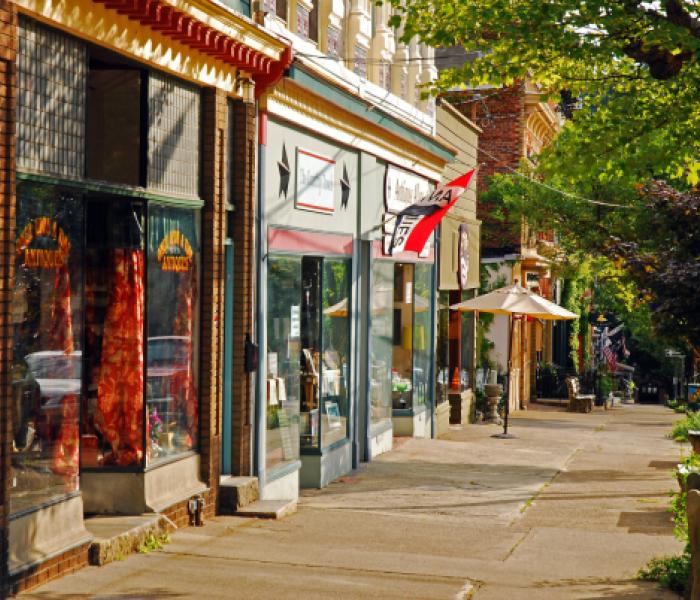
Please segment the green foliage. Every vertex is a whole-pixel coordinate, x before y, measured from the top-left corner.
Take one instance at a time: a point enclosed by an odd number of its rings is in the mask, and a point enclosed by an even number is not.
[[[603,398],[608,398],[609,393],[613,391],[613,379],[611,375],[605,373],[600,379],[600,388],[601,394]]]
[[[661,585],[675,592],[681,593],[685,592],[691,568],[691,553],[686,551],[677,556],[667,556],[650,560],[646,567],[641,569],[638,573],[638,577],[643,580],[657,582]]]
[[[163,534],[159,535],[149,534],[141,545],[138,550],[139,553],[147,553],[153,551],[159,550],[166,544],[170,543],[170,536],[167,534]]]
[[[668,435],[674,440],[680,442],[688,442],[688,430],[700,430],[700,412],[694,412],[689,414],[683,419],[676,422],[673,426],[670,434]]]

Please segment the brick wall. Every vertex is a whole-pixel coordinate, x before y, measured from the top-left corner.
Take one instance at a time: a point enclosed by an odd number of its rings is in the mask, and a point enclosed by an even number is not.
[[[8,499],[10,480],[11,427],[10,416],[11,387],[9,366],[12,348],[12,335],[10,319],[10,297],[13,284],[15,224],[15,178],[14,149],[15,145],[16,69],[17,17],[15,3],[0,0],[0,597],[4,597],[8,590],[3,589],[7,582],[6,571],[8,560],[7,520],[9,508]]]
[[[201,476],[211,490],[208,504],[217,505],[221,444],[222,369],[223,350],[224,262],[226,167],[225,149],[228,143],[226,95],[221,90],[205,89],[202,98],[202,194],[205,204],[202,215],[202,268],[200,370],[201,426],[200,430]]]
[[[488,178],[497,173],[507,173],[509,168],[517,168],[524,153],[524,133],[526,121],[524,90],[522,85],[518,84],[504,90],[487,90],[480,92],[483,102],[474,97],[474,92],[470,91],[451,93],[445,97],[452,105],[482,128],[483,132],[479,135],[478,146],[478,160],[481,165],[477,182],[479,195],[477,217],[483,221],[481,230],[483,255],[488,256],[504,251],[509,252],[519,248],[521,235],[519,222],[503,221],[494,217],[494,207],[484,195],[488,188]]]
[[[248,333],[254,340],[253,319],[253,309],[255,273],[253,269],[254,259],[255,201],[256,117],[254,105],[236,101],[232,103],[233,132],[232,155],[232,190],[231,201],[235,209],[232,232],[235,256],[233,302],[234,307],[233,324],[232,443],[232,470],[235,475],[252,475],[251,453],[253,417],[251,404],[253,377],[245,372],[245,337]]]

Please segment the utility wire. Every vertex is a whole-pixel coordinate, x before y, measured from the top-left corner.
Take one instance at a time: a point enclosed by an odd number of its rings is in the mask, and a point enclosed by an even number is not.
[[[617,208],[628,209],[635,209],[635,206],[624,205],[595,200],[570,192],[560,189],[532,178],[507,165],[503,165],[505,169],[526,180],[530,183],[534,184],[553,192],[573,199],[589,203],[595,205]],[[500,159],[480,147],[478,152],[482,152],[492,159],[500,162]]]

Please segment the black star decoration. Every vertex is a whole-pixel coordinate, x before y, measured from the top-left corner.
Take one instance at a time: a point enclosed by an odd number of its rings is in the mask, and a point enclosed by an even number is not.
[[[277,162],[280,178],[278,197],[284,194],[285,198],[287,197],[290,178],[290,168],[285,145],[283,143],[282,154],[282,160]]]
[[[341,206],[343,209],[347,209],[348,202],[351,189],[346,165],[344,163],[343,168],[343,175],[340,181],[341,189]]]

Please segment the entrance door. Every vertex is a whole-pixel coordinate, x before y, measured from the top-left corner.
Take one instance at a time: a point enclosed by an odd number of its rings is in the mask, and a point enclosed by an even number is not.
[[[234,247],[231,239],[227,238],[225,242],[225,251],[224,260],[225,264],[224,281],[225,285],[224,292],[224,344],[223,389],[222,434],[222,449],[221,464],[222,474],[231,474],[232,452],[232,389],[233,319],[233,287],[234,265]]]

